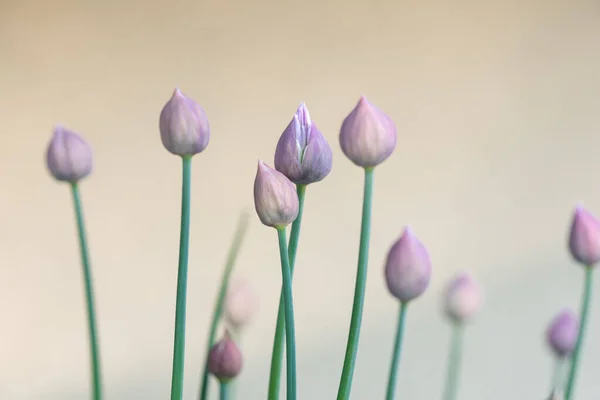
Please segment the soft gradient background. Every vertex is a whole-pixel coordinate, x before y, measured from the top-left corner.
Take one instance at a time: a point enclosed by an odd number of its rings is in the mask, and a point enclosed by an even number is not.
[[[213,135],[206,151],[194,159],[191,263],[189,285],[186,399],[195,399],[210,313],[226,251],[241,208],[252,210],[250,234],[242,252],[237,275],[249,278],[260,295],[261,313],[243,339],[246,367],[239,384],[243,400],[264,399],[280,280],[275,231],[261,226],[252,209],[252,186],[258,158],[271,163],[276,141],[301,100],[308,104],[313,117],[334,148],[334,169],[326,181],[309,187],[295,283],[300,400],[335,399],[345,346],[355,277],[362,188],[362,172],[342,156],[337,139],[339,125],[362,93],[394,118],[399,131],[397,152],[377,170],[369,278],[363,327],[352,399],[366,400],[383,398],[398,306],[385,290],[382,271],[386,251],[408,223],[429,248],[436,267],[430,291],[410,308],[398,398],[420,400],[439,399],[444,374],[449,330],[439,311],[440,290],[451,275],[463,269],[473,272],[486,286],[486,311],[469,330],[460,400],[541,399],[547,394],[551,361],[542,340],[547,321],[563,306],[578,307],[583,273],[567,256],[565,240],[573,207],[578,201],[600,214],[600,5],[593,1],[542,0],[468,1],[401,0],[251,1],[0,1],[0,317],[0,399],[88,399],[89,369],[83,291],[69,190],[50,179],[44,164],[44,152],[54,124],[61,123],[84,134],[96,150],[96,171],[82,186],[95,278],[106,399],[167,399],[170,385],[180,198],[180,161],[162,148],[158,131],[158,114],[176,86],[206,107]],[[576,400],[591,400],[600,397],[600,301],[595,301]]]

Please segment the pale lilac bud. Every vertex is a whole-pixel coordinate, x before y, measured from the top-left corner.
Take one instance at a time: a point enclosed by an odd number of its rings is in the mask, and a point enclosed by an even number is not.
[[[278,141],[275,153],[275,169],[281,172],[296,184],[308,184],[320,181],[328,175],[332,168],[332,149],[320,131],[312,121],[306,106],[302,103]]]
[[[257,172],[254,184],[254,196],[255,208],[260,220],[264,225],[277,228],[282,228],[293,222],[297,218],[299,205],[297,193],[293,183],[284,175],[280,172],[259,161]]]
[[[208,371],[221,381],[228,381],[235,378],[241,371],[243,363],[243,356],[238,346],[232,339],[228,332],[226,332],[223,338],[211,348],[208,359]]]
[[[209,122],[204,109],[191,99],[185,96],[179,89],[175,89],[170,100],[165,105],[160,113],[159,126],[163,145],[171,153],[182,156],[192,156],[203,151],[207,147],[210,137],[210,131]]]
[[[569,309],[564,309],[552,320],[547,330],[546,335],[547,342],[550,347],[556,356],[561,358],[569,356],[575,348],[579,329],[579,324],[577,316]]]
[[[342,150],[347,157],[354,163],[359,166],[366,168],[375,167],[387,159],[392,153],[396,146],[396,128],[394,122],[385,114],[373,105],[368,102],[366,98],[362,96],[358,103],[352,111],[344,120],[342,124],[339,139]]]
[[[83,179],[91,173],[93,168],[93,153],[89,144],[79,135],[62,126],[56,126],[53,133],[53,136],[48,146],[46,155],[47,167],[54,178],[60,181],[65,181],[73,183]]]
[[[479,311],[482,305],[483,296],[481,288],[477,283],[470,275],[464,273],[459,275],[451,281],[446,289],[444,300],[444,309],[446,314],[455,322],[465,322],[475,316]]]
[[[224,304],[224,315],[225,319],[234,330],[239,332],[242,329],[249,323],[254,316],[258,308],[258,298],[252,287],[247,280],[241,280],[239,281],[233,282],[229,285]]]
[[[569,247],[572,257],[578,262],[586,266],[592,266],[600,261],[600,221],[580,205],[578,205],[575,210],[571,226],[569,240]]]
[[[427,251],[423,244],[413,234],[410,228],[407,227],[397,242],[391,248],[388,253],[385,268],[385,276],[388,289],[392,295],[404,303],[409,301],[423,294],[429,285],[431,274],[431,262]]]

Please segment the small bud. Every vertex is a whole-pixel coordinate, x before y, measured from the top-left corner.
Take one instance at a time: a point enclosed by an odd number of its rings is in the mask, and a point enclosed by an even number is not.
[[[546,335],[547,342],[551,349],[557,357],[563,358],[569,356],[574,349],[577,339],[579,328],[579,324],[578,319],[574,313],[569,309],[563,309],[551,322],[547,330]]]
[[[459,275],[451,281],[446,290],[444,301],[444,306],[446,314],[455,322],[465,322],[475,316],[481,308],[482,302],[482,291],[480,287],[470,275],[464,273]]]
[[[572,257],[578,262],[586,266],[592,266],[600,261],[600,221],[580,205],[578,205],[575,210],[570,231],[569,243],[569,247]]]
[[[247,326],[257,311],[258,305],[258,300],[256,295],[248,281],[242,280],[230,284],[227,293],[224,304],[224,316],[229,325],[236,331],[238,332],[246,326]]]
[[[182,156],[192,156],[203,151],[207,147],[210,137],[210,131],[209,122],[204,109],[191,99],[185,96],[179,89],[176,88],[171,98],[165,105],[160,113],[159,126],[163,145],[171,153]]]
[[[302,103],[278,141],[275,153],[275,169],[281,172],[293,182],[297,184],[308,184],[320,181],[328,175],[332,168],[332,150],[325,138],[313,122],[304,103]]]
[[[352,111],[344,120],[342,124],[339,139],[342,150],[347,157],[356,165],[366,168],[375,167],[387,159],[392,153],[396,146],[396,127],[392,120],[380,110],[368,102],[366,98],[362,96],[358,103]]]
[[[255,208],[260,220],[264,225],[277,228],[282,228],[293,222],[297,217],[299,205],[296,189],[291,181],[281,173],[271,168],[259,160],[257,172],[254,184],[254,194]]]
[[[223,338],[211,348],[208,359],[208,368],[209,372],[222,382],[225,382],[235,378],[241,371],[243,362],[243,358],[240,350],[235,342],[233,341],[228,332],[226,332]]]
[[[93,153],[89,144],[79,135],[62,126],[56,126],[54,130],[52,138],[47,149],[46,159],[48,168],[53,177],[59,181],[76,182],[86,177],[92,172],[93,164]]]
[[[427,250],[419,240],[413,234],[411,230],[407,227],[400,238],[391,248],[388,253],[385,268],[385,276],[388,289],[392,295],[404,303],[408,302],[421,295],[427,288],[429,284],[431,276],[431,265],[429,256]]]

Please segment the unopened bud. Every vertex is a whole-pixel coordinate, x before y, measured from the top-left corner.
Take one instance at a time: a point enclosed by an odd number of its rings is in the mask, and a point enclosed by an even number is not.
[[[208,368],[209,372],[222,382],[226,382],[235,378],[241,371],[243,363],[241,352],[236,343],[233,341],[228,332],[226,332],[223,338],[212,347],[209,354],[208,363]]]
[[[279,229],[283,228],[293,222],[297,218],[299,207],[299,203],[296,190],[292,182],[283,174],[271,168],[259,160],[257,172],[254,184],[254,194],[255,208],[261,222],[265,225]]]
[[[256,294],[247,280],[241,280],[231,283],[228,289],[224,304],[224,316],[229,325],[237,332],[243,329],[249,323],[256,313],[258,306],[258,300]]]
[[[572,257],[578,262],[586,266],[592,266],[600,261],[600,221],[588,211],[579,205],[575,210],[571,226],[569,240],[569,247]]]
[[[482,291],[480,287],[470,275],[464,273],[459,275],[451,281],[446,290],[444,300],[444,309],[449,318],[456,322],[465,322],[475,316],[480,310],[482,303]]]
[[[86,177],[92,172],[93,166],[93,153],[89,144],[78,134],[62,126],[56,126],[53,133],[53,136],[48,146],[46,155],[47,167],[54,178],[60,181],[64,181],[74,183]]]

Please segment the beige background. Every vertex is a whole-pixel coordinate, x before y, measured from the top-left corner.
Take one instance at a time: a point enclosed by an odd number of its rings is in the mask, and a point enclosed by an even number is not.
[[[166,399],[169,394],[180,197],[180,162],[160,146],[157,115],[176,85],[206,107],[213,134],[207,152],[195,157],[185,399],[194,399],[215,287],[239,210],[252,207],[252,184],[258,157],[271,164],[276,141],[301,100],[334,148],[334,168],[327,180],[309,188],[295,284],[298,347],[299,399],[335,399],[345,345],[356,264],[362,179],[360,170],[343,157],[336,138],[340,124],[362,93],[392,116],[400,130],[397,151],[377,172],[369,280],[353,399],[382,399],[397,308],[385,289],[381,271],[385,252],[408,223],[429,248],[436,267],[430,291],[411,307],[398,398],[421,400],[440,398],[449,331],[439,312],[439,292],[446,279],[461,268],[474,272],[486,287],[486,312],[469,331],[461,400],[542,399],[549,384],[550,358],[541,339],[548,319],[564,305],[578,307],[582,273],[569,259],[564,242],[573,206],[578,201],[600,214],[600,5],[592,1],[529,0],[487,1],[381,0],[233,1],[0,1],[0,291],[0,399],[88,399],[88,356],[83,295],[69,188],[51,181],[42,158],[54,124],[61,123],[84,134],[96,150],[96,172],[82,186],[93,261],[107,399]],[[249,237],[241,256],[238,274],[249,278],[260,295],[261,313],[244,338],[246,365],[239,387],[244,399],[264,399],[280,277],[275,232],[262,226],[253,213]],[[600,301],[595,301],[577,400],[597,399],[600,394]]]

